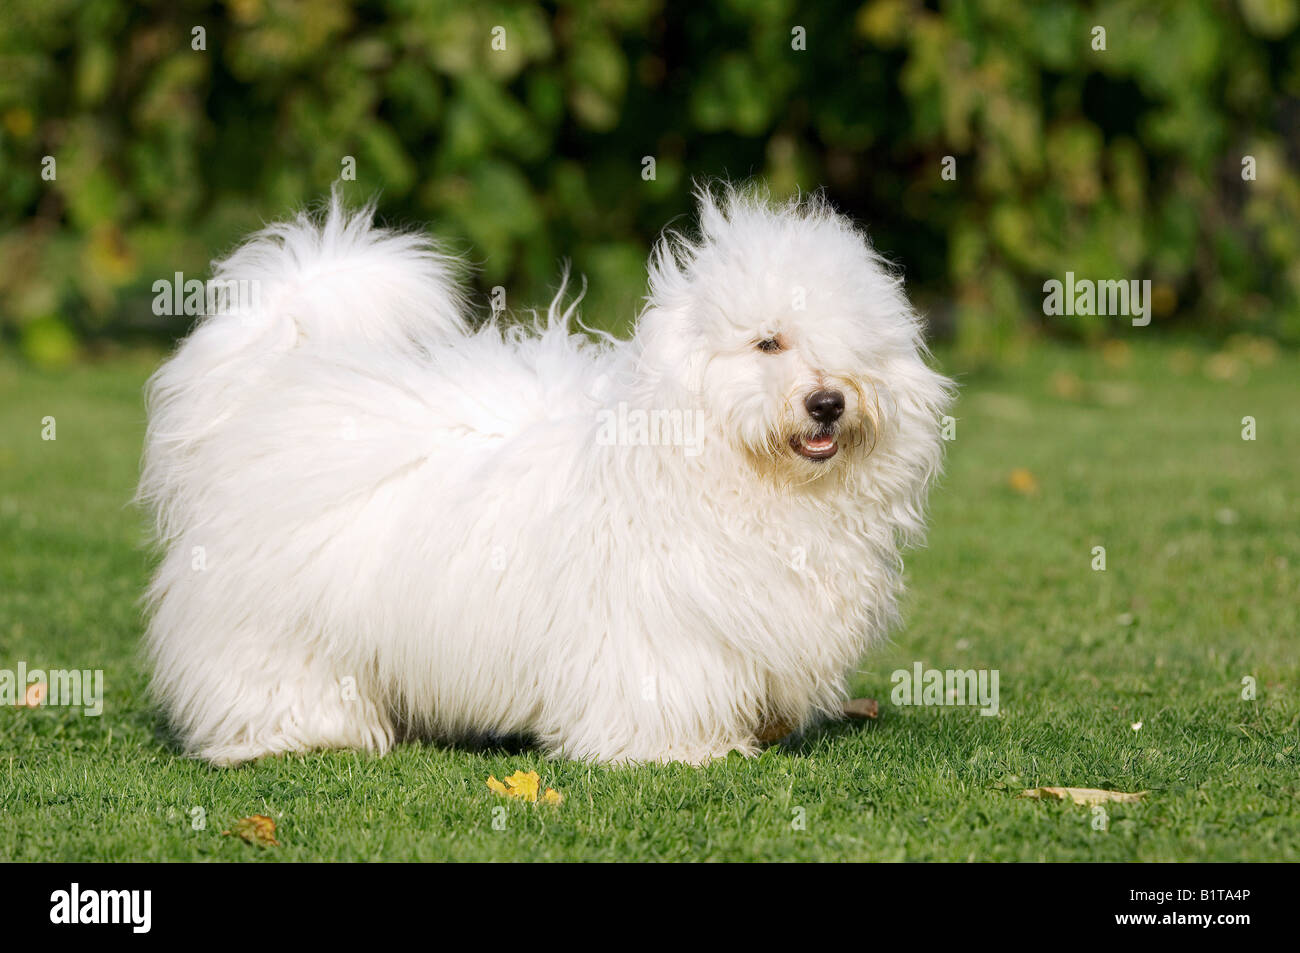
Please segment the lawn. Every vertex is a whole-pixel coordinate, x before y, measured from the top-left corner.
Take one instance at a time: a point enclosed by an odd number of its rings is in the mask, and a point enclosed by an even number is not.
[[[965,376],[946,476],[933,497],[931,543],[909,557],[906,623],[890,643],[864,660],[853,689],[881,700],[879,720],[830,726],[769,749],[757,760],[734,757],[699,770],[677,765],[614,769],[547,761],[529,749],[470,751],[409,742],[383,759],[343,752],[274,759],[236,770],[218,770],[178,757],[147,698],[138,599],[149,569],[140,516],[129,505],[142,433],[141,387],[157,356],[130,355],[54,373],[0,362],[0,667],[103,669],[103,716],[60,708],[0,707],[0,859],[11,860],[1300,860],[1300,624],[1300,505],[1297,500],[1299,358],[1249,342],[1228,353],[1167,345],[1031,351],[1024,364]],[[890,703],[892,671],[931,668],[997,670],[1001,712],[988,718],[971,707],[902,707]],[[1017,796],[1045,784],[1148,792],[1142,801],[1103,809]],[[560,806],[505,801],[484,784],[518,769],[535,770],[566,798]],[[252,813],[274,818],[281,846],[261,849],[220,833]],[[1245,416],[1256,418],[1257,440],[1241,439]],[[57,440],[41,440],[46,416],[56,418]],[[1105,547],[1106,571],[1092,569],[1097,546]]]

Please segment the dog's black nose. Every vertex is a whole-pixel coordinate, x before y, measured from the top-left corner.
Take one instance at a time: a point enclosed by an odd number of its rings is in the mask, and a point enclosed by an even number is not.
[[[821,389],[812,393],[805,399],[805,407],[809,415],[814,419],[823,424],[829,424],[835,422],[842,415],[845,405],[844,395],[838,390]]]

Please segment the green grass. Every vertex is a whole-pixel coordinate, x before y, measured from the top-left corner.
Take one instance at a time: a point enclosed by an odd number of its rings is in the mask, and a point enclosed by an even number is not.
[[[142,427],[140,387],[153,361],[135,356],[52,375],[0,363],[0,666],[103,668],[106,712],[98,719],[63,709],[0,708],[0,860],[210,859],[973,860],[1228,860],[1300,858],[1297,611],[1300,523],[1296,499],[1300,419],[1293,408],[1300,362],[1287,352],[1264,361],[1210,357],[1206,352],[1140,347],[1122,363],[1094,351],[1039,350],[1022,366],[966,379],[945,480],[933,497],[931,545],[910,555],[906,626],[864,662],[854,689],[882,700],[880,721],[832,726],[745,760],[736,757],[701,769],[673,766],[614,770],[545,760],[534,751],[468,751],[411,742],[382,759],[347,752],[274,759],[236,770],[216,770],[177,756],[145,695],[138,600],[148,569],[139,516],[129,508]],[[890,673],[916,661],[933,668],[998,669],[1002,714],[984,718],[973,709],[889,705]],[[1039,784],[1149,791],[1144,803],[1109,806],[1108,831],[1094,831],[1088,808],[1015,796]],[[532,768],[567,797],[558,809],[501,801],[483,782]],[[221,834],[236,818],[256,812],[276,818],[282,847],[263,851]],[[1007,478],[1019,466],[1034,474],[1037,494],[1016,493]],[[1241,440],[1241,417],[1257,418],[1258,440]],[[41,441],[41,418],[57,419],[57,441]],[[1107,571],[1089,569],[1096,545],[1107,547]],[[1242,700],[1244,676],[1257,680],[1258,697]],[[205,811],[206,830],[192,830],[190,811]],[[493,829],[493,808],[504,808],[505,829]]]

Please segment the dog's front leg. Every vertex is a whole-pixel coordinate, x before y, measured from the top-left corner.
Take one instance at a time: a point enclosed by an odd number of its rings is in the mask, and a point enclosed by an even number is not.
[[[709,737],[689,737],[669,734],[658,727],[637,726],[625,731],[606,723],[599,731],[593,726],[577,725],[572,731],[546,735],[542,740],[549,752],[557,756],[615,764],[659,763],[678,762],[699,765],[727,757],[734,751],[748,757],[755,756],[761,751],[759,741],[752,733],[720,734]]]

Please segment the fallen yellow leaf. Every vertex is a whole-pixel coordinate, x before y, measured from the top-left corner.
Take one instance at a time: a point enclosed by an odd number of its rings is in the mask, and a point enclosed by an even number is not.
[[[1066,400],[1077,401],[1082,398],[1085,389],[1082,380],[1075,374],[1063,371],[1057,371],[1051,378],[1050,385],[1053,392],[1059,397]]]
[[[1038,483],[1035,477],[1027,468],[1017,468],[1012,470],[1009,476],[1009,484],[1013,490],[1024,495],[1030,495],[1038,492]]]
[[[1228,382],[1241,379],[1249,372],[1242,361],[1234,355],[1223,352],[1218,352],[1205,359],[1204,370],[1206,375],[1215,381]]]
[[[551,788],[547,788],[543,796],[543,800],[545,803],[557,805],[563,801],[563,795]]]
[[[1131,363],[1131,348],[1126,341],[1119,339],[1109,339],[1102,344],[1102,358],[1107,365],[1113,368],[1125,368]]]
[[[246,842],[260,847],[275,846],[281,846],[275,837],[276,824],[270,817],[263,815],[253,815],[239,820],[234,823],[231,830],[221,832],[227,836],[237,836]]]
[[[28,686],[24,698],[18,702],[17,707],[40,707],[44,702],[48,693],[48,686],[42,682],[38,682]]]
[[[540,782],[539,775],[535,772],[525,772],[517,770],[514,774],[506,778],[503,783],[490,775],[487,784],[490,789],[499,794],[531,802],[536,802],[538,797]]]
[[[1146,791],[1130,793],[1088,788],[1058,787],[1041,787],[1022,791],[1021,797],[1038,799],[1047,798],[1068,799],[1079,805],[1097,805],[1108,802],[1118,802],[1125,803],[1138,801],[1146,795]]]

